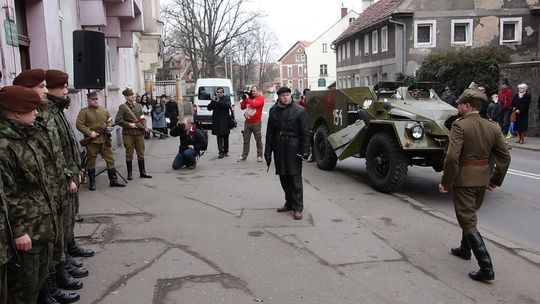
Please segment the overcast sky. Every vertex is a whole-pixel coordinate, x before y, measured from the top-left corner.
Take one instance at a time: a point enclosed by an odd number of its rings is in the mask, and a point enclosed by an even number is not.
[[[244,9],[253,10],[259,10],[267,15],[265,21],[270,31],[276,33],[280,46],[276,52],[277,58],[281,57],[296,41],[301,40],[312,41],[323,33],[341,18],[340,14],[342,5],[350,10],[361,12],[361,0],[248,0]],[[167,4],[171,0],[160,0],[161,5]]]

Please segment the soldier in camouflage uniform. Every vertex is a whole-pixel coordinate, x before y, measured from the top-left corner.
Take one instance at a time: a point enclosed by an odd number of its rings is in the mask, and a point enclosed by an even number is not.
[[[68,210],[70,192],[75,194],[77,190],[77,186],[73,181],[69,171],[66,167],[66,163],[63,154],[60,136],[53,119],[49,119],[48,112],[45,111],[45,116],[37,114],[36,125],[39,131],[34,137],[38,146],[43,152],[52,151],[46,155],[48,161],[44,162],[46,172],[51,174],[46,180],[48,188],[53,189],[53,196],[52,203],[56,210],[58,217],[58,223],[59,227],[63,227],[63,215],[65,210]],[[57,268],[63,265],[65,258],[65,250],[63,229],[57,231],[57,238],[54,244],[52,259],[49,268],[49,276],[40,291],[39,298],[39,303],[57,303],[55,299],[62,303],[70,303],[79,300],[80,296],[75,293],[68,293],[57,288],[55,279],[57,272]],[[45,79],[45,71],[40,69],[26,70],[15,78],[14,83],[30,88],[39,95],[42,101],[46,100],[47,91]],[[84,273],[87,270],[79,270],[78,274]],[[62,266],[62,273],[66,273]]]
[[[8,285],[8,304],[35,304],[38,297],[38,293],[48,274],[48,269],[58,228],[57,223],[56,208],[52,202],[54,198],[54,189],[49,188],[46,180],[51,174],[47,175],[46,152],[37,144],[36,139],[39,129],[33,124],[37,113],[36,109],[41,101],[38,94],[31,90],[20,86],[11,86],[0,89],[0,176],[3,184],[9,217],[12,226],[13,242],[17,251],[17,258],[9,261],[7,265]]]
[[[99,105],[97,92],[94,91],[87,94],[87,99],[88,107],[81,110],[77,116],[76,125],[77,129],[84,135],[86,139],[93,138],[86,146],[87,158],[86,167],[89,179],[89,191],[95,191],[95,176],[96,172],[95,168],[97,155],[100,154],[107,164],[107,171],[110,183],[110,187],[125,187],[125,184],[118,182],[115,166],[110,135],[110,131],[112,131],[112,119],[107,109]]]
[[[7,200],[3,188],[2,180],[0,178],[0,304],[7,304],[7,276],[6,263],[10,260],[10,256],[12,252],[12,239],[11,226],[9,220],[7,205]]]
[[[132,171],[133,150],[136,149],[139,170],[140,174],[140,178],[152,178],[152,176],[147,174],[145,170],[144,151],[144,135],[147,130],[141,120],[141,116],[143,116],[141,104],[135,103],[136,98],[133,91],[128,88],[122,92],[127,102],[121,105],[120,106],[115,119],[115,124],[120,125],[123,129],[122,133],[123,137],[124,146],[126,150],[126,163],[128,176],[128,180],[133,180]]]

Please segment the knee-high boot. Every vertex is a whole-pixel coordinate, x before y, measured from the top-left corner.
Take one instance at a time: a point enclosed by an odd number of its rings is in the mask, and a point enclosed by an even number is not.
[[[87,171],[89,179],[89,188],[87,188],[91,191],[95,191],[96,187],[95,180],[95,169],[88,169]]]
[[[471,250],[468,244],[464,233],[462,233],[462,237],[461,242],[459,247],[455,248],[451,248],[451,254],[455,256],[459,257],[465,260],[470,260],[471,258]]]
[[[124,187],[127,186],[123,183],[119,182],[117,176],[115,168],[111,168],[113,169],[108,169],[107,171],[110,183],[110,187]]]
[[[145,168],[145,164],[144,160],[138,160],[138,165],[140,174],[140,178],[152,178],[152,176],[146,173]]]
[[[472,250],[474,255],[477,260],[480,267],[479,271],[474,271],[469,273],[469,277],[474,280],[479,281],[487,281],[494,280],[495,275],[493,269],[492,261],[484,242],[479,232],[472,234],[466,235],[466,239],[469,245]]]
[[[127,179],[129,180],[133,180],[132,167],[132,162],[131,160],[127,160],[126,162],[127,174]]]

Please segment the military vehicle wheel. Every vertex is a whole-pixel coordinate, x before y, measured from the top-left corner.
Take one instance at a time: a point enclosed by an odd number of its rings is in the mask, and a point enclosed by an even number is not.
[[[337,162],[337,157],[332,147],[326,138],[329,136],[329,132],[327,126],[321,124],[316,130],[314,138],[313,149],[313,154],[318,167],[324,170],[330,170],[334,168]]]
[[[381,192],[390,192],[400,188],[405,181],[407,176],[407,161],[395,139],[390,135],[383,133],[378,133],[371,138],[368,144],[366,154],[366,167],[369,179],[375,189]]]

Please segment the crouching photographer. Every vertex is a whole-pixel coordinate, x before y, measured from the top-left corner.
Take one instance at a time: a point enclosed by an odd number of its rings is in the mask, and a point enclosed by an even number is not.
[[[173,162],[172,167],[175,170],[179,169],[185,166],[190,169],[195,169],[197,162],[197,157],[201,155],[201,151],[205,151],[207,147],[207,139],[203,132],[197,128],[197,127],[189,118],[185,118],[183,123],[179,123],[170,130],[170,135],[174,137],[179,137],[180,141],[179,150]]]

